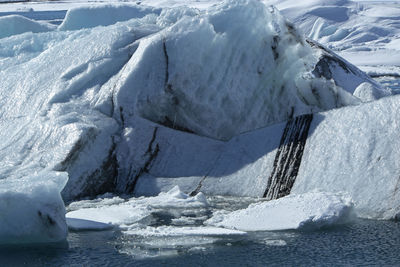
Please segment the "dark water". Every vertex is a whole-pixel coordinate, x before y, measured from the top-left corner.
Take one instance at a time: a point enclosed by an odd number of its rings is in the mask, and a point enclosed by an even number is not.
[[[120,233],[114,231],[69,233],[68,244],[61,244],[52,246],[32,247],[4,247],[0,249],[0,266],[161,266],[267,266],[276,266],[280,265],[293,266],[319,266],[356,265],[361,266],[380,265],[400,265],[400,226],[399,222],[382,221],[358,220],[352,224],[328,229],[309,232],[286,231],[273,233],[265,232],[256,232],[240,237],[220,237],[214,242],[197,250],[183,248],[172,256],[145,257],[141,259],[118,252],[125,242]]]

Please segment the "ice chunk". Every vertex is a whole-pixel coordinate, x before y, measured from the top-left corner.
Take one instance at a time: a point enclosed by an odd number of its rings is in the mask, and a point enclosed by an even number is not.
[[[27,32],[34,32],[34,33],[51,31],[56,28],[50,24],[42,22],[38,22],[19,15],[11,15],[9,16],[0,17],[0,39],[3,38]]]
[[[70,9],[67,13],[65,18],[63,22],[59,27],[60,30],[76,30],[86,28],[90,28],[98,26],[105,26],[109,25],[114,24],[120,21],[125,21],[134,18],[140,18],[152,13],[158,14],[162,11],[159,9],[153,8],[136,5],[120,4],[105,4],[107,5],[102,5],[83,7],[79,7]]]
[[[97,230],[108,230],[113,228],[113,224],[107,224],[99,222],[81,219],[71,218],[67,218],[66,221],[69,230],[78,231]]]
[[[101,223],[119,225],[131,225],[150,215],[157,210],[163,210],[185,208],[199,208],[207,206],[208,204],[203,194],[199,194],[195,197],[191,197],[181,191],[177,185],[176,187],[167,192],[161,192],[157,197],[143,198],[132,198],[127,201],[120,202],[118,199],[105,199],[101,201],[97,200],[92,201],[92,205],[86,201],[76,202],[71,204],[75,210],[67,213],[66,217],[69,218],[87,220]]]
[[[221,213],[216,214],[206,222],[206,224],[245,231],[268,231],[294,229],[312,229],[324,227],[344,222],[350,218],[353,205],[350,199],[339,194],[333,194],[321,192],[311,192],[300,195],[291,195],[275,200],[252,204],[246,209],[231,212],[227,214]]]
[[[67,235],[67,228],[65,220],[65,211],[64,204],[60,195],[60,191],[65,185],[67,178],[67,173],[43,172],[32,176],[18,179],[0,180],[0,244],[17,243],[32,243],[57,242],[65,240]]]
[[[158,227],[148,227],[141,229],[135,229],[122,232],[127,235],[135,235],[147,237],[162,237],[167,236],[171,237],[182,236],[210,236],[233,235],[245,235],[246,232],[235,230],[221,228],[208,226],[194,227],[183,227],[163,226]]]
[[[384,95],[379,95],[379,92],[376,91],[370,83],[361,83],[356,89],[353,94],[364,102],[372,101],[378,99],[382,97]]]

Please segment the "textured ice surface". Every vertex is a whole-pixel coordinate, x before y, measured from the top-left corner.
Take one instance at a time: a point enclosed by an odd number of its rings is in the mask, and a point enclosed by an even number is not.
[[[0,180],[7,184],[14,181],[30,181],[32,174],[53,171],[68,173],[69,179],[62,193],[65,201],[116,191],[131,193],[156,194],[179,184],[187,194],[200,186],[205,192],[257,196],[263,189],[283,126],[280,124],[256,131],[252,130],[283,121],[295,115],[356,104],[382,97],[381,88],[349,64],[318,45],[308,43],[301,34],[274,9],[259,1],[225,1],[211,7],[207,11],[184,7],[164,10],[134,6],[107,5],[99,7],[75,9],[70,12],[60,29],[14,16],[1,18],[3,25],[10,21],[22,29],[7,31],[7,37],[0,39],[0,159]],[[28,240],[37,240],[37,233],[43,233],[36,210],[47,205],[37,200],[39,193],[25,193],[19,197],[35,206],[26,215],[36,217],[27,232]],[[29,186],[49,190],[47,200],[54,198],[55,209],[61,208],[59,191],[65,182],[44,182],[33,179]],[[132,206],[132,219],[121,214],[122,203],[109,211],[119,215],[114,218],[105,218],[94,209],[92,215],[111,222],[134,221],[147,211]],[[1,195],[16,199],[16,187],[8,187]],[[53,238],[42,240],[56,240],[64,235],[61,223]],[[393,206],[385,199],[384,211]],[[325,14],[327,10],[319,9],[316,14]],[[386,199],[390,186],[381,197]],[[371,206],[375,211],[383,206]]]
[[[357,103],[361,100],[352,95],[358,84],[369,79],[340,68],[347,63],[339,64],[329,55],[329,62],[325,60],[319,47],[312,48],[289,22],[284,19],[276,10],[256,1],[234,1],[220,4],[197,16],[183,18],[170,27],[140,42],[138,48],[121,74],[115,96],[115,104],[121,108],[117,111],[125,122],[138,115],[147,119],[173,128],[190,131],[217,139],[227,140],[240,133],[252,130],[285,120],[291,116],[339,107]],[[347,73],[352,74],[343,79],[339,76]],[[373,84],[377,91],[380,86]]]
[[[6,244],[56,242],[65,240],[67,233],[67,227],[65,221],[65,211],[64,204],[59,193],[67,180],[67,173],[44,172],[19,179],[0,179],[0,244]]]
[[[126,21],[135,18],[140,18],[152,13],[159,13],[161,10],[153,8],[148,8],[141,6],[133,4],[107,4],[105,5],[99,5],[84,7],[80,7],[69,9],[63,22],[59,27],[60,30],[77,30],[85,28],[90,28],[98,26],[105,26],[114,24],[120,21]]]
[[[334,192],[345,191],[351,195],[359,215],[366,217],[379,218],[394,218],[399,212],[400,197],[399,190],[399,174],[400,164],[398,160],[400,156],[399,130],[400,114],[399,105],[400,99],[397,95],[355,107],[342,109],[321,114],[315,117],[310,129],[312,133],[307,141],[300,170],[292,192],[297,193],[303,193],[318,188],[324,191]]]
[[[27,32],[34,32],[34,33],[50,31],[56,29],[53,25],[41,22],[34,21],[18,15],[9,15],[11,16],[0,17],[0,38],[3,38]]]
[[[100,200],[75,202],[71,204],[74,210],[67,213],[66,218],[81,219],[108,224],[112,224],[124,227],[131,225],[147,218],[156,210],[166,210],[171,209],[204,207],[207,206],[207,201],[202,193],[194,197],[190,197],[181,191],[177,185],[176,187],[167,192],[161,192],[157,197],[141,198],[132,198],[126,201],[117,198],[113,199],[105,199],[99,202]]]
[[[319,192],[310,192],[305,194],[297,195],[293,194],[279,199],[252,204],[246,209],[234,211],[230,213],[219,212],[206,222],[206,224],[216,226],[245,231],[267,231],[297,229],[316,229],[346,222],[350,219],[353,204],[349,198],[339,194],[334,194]]]

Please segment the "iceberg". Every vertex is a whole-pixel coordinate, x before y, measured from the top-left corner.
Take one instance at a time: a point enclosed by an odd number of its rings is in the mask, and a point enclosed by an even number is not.
[[[381,103],[390,103],[395,110],[396,97],[369,102],[392,94],[345,60],[323,46],[306,38],[273,7],[255,0],[233,0],[216,4],[205,10],[183,7],[159,9],[134,5],[103,5],[93,8],[84,7],[70,10],[61,26],[32,30],[25,28],[30,22],[13,17],[13,21],[25,27],[21,32],[13,31],[11,36],[0,37],[0,159],[0,180],[4,185],[0,197],[15,204],[18,197],[35,206],[23,218],[4,205],[0,211],[8,211],[6,226],[11,221],[31,221],[30,227],[17,238],[28,242],[60,240],[65,237],[66,227],[62,199],[67,203],[84,198],[92,198],[108,192],[120,194],[154,195],[171,190],[178,184],[184,193],[200,197],[199,193],[261,197],[265,193],[272,173],[280,174],[279,167],[287,157],[292,170],[285,172],[285,186],[272,194],[282,196],[293,190],[298,192],[324,187],[314,181],[322,175],[312,167],[309,174],[302,169],[313,155],[308,149],[318,137],[322,126],[336,123],[335,118],[349,117],[348,122],[356,125],[362,118],[366,121],[378,114],[385,116],[390,111]],[[80,211],[70,211],[69,218],[116,224],[138,220],[147,213],[143,207],[127,209],[138,218],[124,215],[125,207],[121,204],[115,207],[103,207],[118,215],[114,219],[106,218],[96,209],[90,210],[93,217],[70,217]],[[368,209],[367,202],[360,201],[365,195],[357,195],[353,187],[340,186],[340,191],[349,191],[357,206],[375,216],[378,209],[390,216],[397,200],[389,202],[388,192],[393,189],[391,183],[380,196],[386,200]],[[372,124],[367,124],[371,137],[388,144]],[[386,154],[380,157],[382,164],[393,163],[394,156]],[[24,184],[36,190],[21,193],[16,189]],[[350,115],[355,110],[365,110],[365,117]],[[330,154],[316,148],[322,159],[328,159]],[[347,138],[341,149],[347,150],[352,147]],[[14,240],[13,230],[4,227],[11,235],[3,240]],[[75,228],[94,227],[81,221]],[[34,173],[43,174],[46,179],[31,178]],[[281,178],[274,174],[274,185],[278,186]],[[323,137],[323,144],[328,143],[333,134]],[[53,232],[42,228],[46,220]],[[69,179],[52,179],[56,173]],[[331,179],[334,171],[330,170],[325,179]],[[347,177],[362,175],[348,171]],[[386,117],[394,122],[396,114]],[[374,180],[377,173],[371,172],[370,179]],[[310,175],[310,183],[301,181]],[[43,189],[47,197],[39,199]],[[390,131],[397,128],[392,122]],[[100,14],[114,14],[110,18]],[[291,154],[293,146],[298,152]],[[300,129],[302,138],[296,136]]]
[[[67,226],[65,220],[65,209],[63,200],[61,198],[60,191],[65,184],[67,179],[67,173],[42,172],[23,179],[0,179],[0,244],[8,244],[60,242],[65,240],[67,233]]]

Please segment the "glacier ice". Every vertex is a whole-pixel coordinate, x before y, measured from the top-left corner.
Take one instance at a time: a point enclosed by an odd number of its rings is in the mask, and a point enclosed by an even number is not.
[[[34,32],[34,33],[51,31],[55,29],[55,26],[47,23],[34,21],[19,15],[11,15],[9,16],[0,17],[0,38],[10,37],[11,36],[21,34],[27,32]]]
[[[373,101],[369,107],[361,104],[391,94],[349,63],[317,43],[305,39],[275,8],[254,0],[222,2],[205,10],[182,7],[164,9],[119,5],[104,5],[93,8],[80,8],[71,10],[60,28],[44,26],[43,30],[24,30],[0,39],[0,159],[0,182],[20,184],[27,180],[30,187],[47,183],[32,178],[32,173],[59,172],[69,176],[67,184],[49,181],[47,200],[54,199],[54,210],[60,210],[62,203],[59,193],[63,186],[62,197],[66,202],[85,197],[93,197],[108,192],[117,192],[154,195],[179,185],[185,193],[196,192],[196,188],[209,194],[219,194],[260,196],[265,187],[285,121],[297,115],[322,111],[349,105],[359,105],[354,110],[371,108],[382,115],[388,113]],[[37,219],[25,238],[34,241],[41,226]],[[12,199],[18,186],[13,186],[1,194]],[[66,226],[60,223],[53,236],[62,237]],[[352,109],[341,109],[330,114],[344,114],[351,117]],[[369,211],[381,208],[386,211],[392,206],[386,201],[384,206],[375,205]],[[364,208],[368,207],[359,200],[365,196],[354,197],[350,189],[353,199]],[[20,198],[36,199],[38,195],[29,193]],[[107,18],[100,15],[109,12],[116,16]],[[317,121],[310,136],[318,132]],[[36,200],[36,208],[47,205]],[[375,117],[373,111],[364,113]],[[294,190],[301,190],[300,183]],[[27,216],[39,216],[27,212]],[[22,27],[28,25],[24,19]],[[14,16],[13,21],[20,23]]]
[[[55,242],[64,241],[67,235],[67,226],[65,220],[65,209],[63,200],[61,198],[60,192],[65,184],[68,177],[66,173],[46,172],[45,171],[20,179],[0,179],[0,244],[9,244]]]
[[[248,208],[231,212],[230,213],[218,212],[211,218],[205,222],[208,225],[216,226],[245,231],[269,231],[299,229],[317,229],[347,222],[351,220],[353,204],[349,198],[340,194],[332,194],[320,192],[309,192],[307,193],[298,195],[294,194],[275,200],[268,201],[251,204]]]
[[[193,197],[191,197],[181,191],[179,187],[176,186],[167,192],[161,192],[158,196],[145,198],[133,198],[126,200],[121,199],[117,197],[110,199],[109,198],[99,199],[92,201],[80,201],[71,203],[69,207],[70,211],[66,214],[67,220],[75,219],[84,220],[88,222],[93,222],[93,227],[98,226],[94,223],[112,224],[120,227],[123,229],[128,229],[136,226],[136,223],[145,220],[158,210],[166,210],[198,208],[202,208],[208,205],[207,201],[203,194],[199,194]],[[88,223],[79,225],[73,224],[72,223],[80,221],[70,221],[72,226],[76,229],[90,227],[92,226]]]

